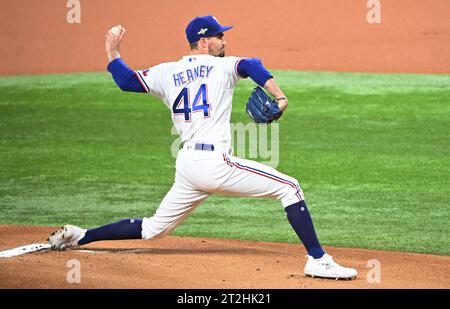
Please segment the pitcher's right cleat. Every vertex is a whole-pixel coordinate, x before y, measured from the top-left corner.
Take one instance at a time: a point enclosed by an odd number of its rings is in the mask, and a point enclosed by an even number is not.
[[[65,249],[78,246],[78,241],[82,239],[85,236],[86,230],[72,225],[65,225],[65,226],[52,233],[47,240],[51,246],[52,250],[65,250]]]
[[[343,267],[336,263],[330,255],[324,254],[323,258],[317,259],[307,255],[308,259],[304,269],[304,274],[313,278],[316,277],[322,278],[341,279],[345,279],[350,280],[355,279],[357,275],[356,269]]]

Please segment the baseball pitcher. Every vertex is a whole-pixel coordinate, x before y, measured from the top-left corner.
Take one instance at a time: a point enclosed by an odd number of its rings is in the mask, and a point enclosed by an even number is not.
[[[279,118],[288,106],[288,100],[270,73],[257,58],[225,57],[227,43],[223,34],[232,26],[222,26],[214,16],[195,17],[186,27],[186,36],[190,46],[190,53],[177,61],[160,64],[145,70],[134,71],[127,66],[120,56],[119,47],[126,30],[119,25],[106,32],[106,50],[109,60],[108,69],[117,85],[124,91],[140,92],[158,97],[170,109],[173,123],[184,144],[176,159],[176,173],[173,185],[161,202],[155,214],[150,217],[127,219],[89,230],[67,225],[51,234],[49,240],[53,249],[61,250],[102,240],[137,239],[149,240],[166,235],[179,225],[195,208],[213,194],[271,198],[279,200],[284,208],[289,222],[308,252],[308,257],[304,270],[306,276],[351,279],[356,277],[357,270],[338,265],[324,250],[318,241],[303,193],[296,179],[265,165],[233,156],[231,152],[231,139],[230,120],[233,92],[239,80],[249,77],[260,86],[252,94],[247,105],[247,112],[257,122],[269,123]],[[269,98],[266,91],[275,99]]]

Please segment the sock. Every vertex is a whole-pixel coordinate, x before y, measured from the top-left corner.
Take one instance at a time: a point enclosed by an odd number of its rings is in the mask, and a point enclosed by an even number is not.
[[[142,237],[141,233],[142,229],[142,219],[125,219],[120,221],[102,226],[92,229],[88,230],[85,235],[77,244],[82,245],[87,244],[94,241],[105,240],[113,240],[136,239],[141,239]]]
[[[318,240],[317,236],[315,232],[313,223],[306,204],[305,201],[301,201],[301,202],[293,204],[285,208],[289,222],[302,242],[306,249],[309,255],[316,259],[321,258],[325,253]]]

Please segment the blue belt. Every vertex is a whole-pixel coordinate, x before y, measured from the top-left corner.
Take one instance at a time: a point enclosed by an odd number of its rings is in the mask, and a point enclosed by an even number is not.
[[[210,144],[208,144],[196,143],[195,146],[195,150],[212,151],[214,151],[214,145]]]

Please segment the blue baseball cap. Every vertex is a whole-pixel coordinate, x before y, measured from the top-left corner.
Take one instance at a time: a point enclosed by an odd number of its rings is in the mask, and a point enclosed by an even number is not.
[[[210,15],[208,16],[203,16],[194,18],[188,25],[186,28],[186,35],[190,44],[199,40],[203,37],[210,37],[218,34],[233,28],[233,26],[221,26],[215,17]]]

